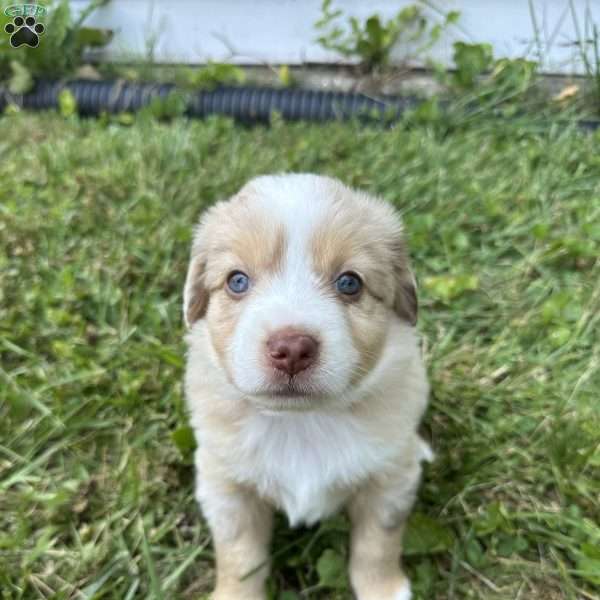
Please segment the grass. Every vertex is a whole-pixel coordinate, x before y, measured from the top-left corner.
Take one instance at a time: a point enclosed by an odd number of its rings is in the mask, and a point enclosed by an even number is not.
[[[420,287],[420,323],[433,392],[424,427],[437,452],[437,461],[428,467],[406,541],[406,564],[419,599],[599,599],[600,576],[600,162],[597,152],[600,136],[565,127],[536,128],[528,121],[494,122],[481,120],[450,130],[433,124],[385,130],[352,125],[287,125],[276,121],[272,127],[241,128],[226,120],[161,124],[143,117],[126,126],[101,120],[64,119],[54,114],[10,114],[0,120],[0,599],[186,599],[206,597],[213,579],[213,557],[209,537],[193,499],[193,478],[181,384],[183,360],[181,297],[192,224],[206,205],[230,194],[252,175],[276,171],[324,172],[383,196],[403,210]],[[340,516],[314,529],[290,531],[280,522],[274,544],[273,598],[349,598],[344,570],[347,522]]]

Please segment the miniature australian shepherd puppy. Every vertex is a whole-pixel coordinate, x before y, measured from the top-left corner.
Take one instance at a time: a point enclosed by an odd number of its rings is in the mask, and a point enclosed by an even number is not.
[[[198,445],[196,494],[213,536],[217,574],[213,600],[265,600],[273,510],[284,510],[291,525],[312,524],[346,507],[351,521],[350,579],[357,600],[407,600],[411,596],[409,583],[400,566],[401,536],[419,484],[422,461],[432,457],[429,448],[416,432],[427,402],[428,386],[416,332],[417,298],[399,217],[388,203],[329,178],[305,173],[255,177],[230,199],[208,208],[196,229],[184,291],[184,318],[188,327],[185,393]]]

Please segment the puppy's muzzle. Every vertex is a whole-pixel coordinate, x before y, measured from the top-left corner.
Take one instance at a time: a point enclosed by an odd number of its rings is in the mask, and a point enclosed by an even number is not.
[[[304,332],[286,329],[275,333],[267,340],[267,357],[271,366],[277,370],[285,373],[291,377],[307,369],[315,363],[318,356],[319,349],[319,345],[316,339]]]

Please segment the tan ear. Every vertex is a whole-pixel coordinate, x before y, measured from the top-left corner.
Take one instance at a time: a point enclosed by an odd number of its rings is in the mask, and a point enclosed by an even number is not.
[[[394,308],[395,312],[402,318],[414,326],[416,324],[418,315],[418,302],[415,279],[411,271],[406,271],[397,279],[396,286]]]
[[[417,322],[418,308],[417,288],[415,279],[410,267],[410,263],[404,242],[397,246],[395,254],[396,254],[394,269],[395,287],[393,308],[396,313],[410,324],[414,326]]]
[[[204,274],[206,265],[205,261],[201,255],[191,257],[183,293],[183,315],[187,327],[191,327],[194,323],[205,315],[208,303],[208,294],[204,282]]]

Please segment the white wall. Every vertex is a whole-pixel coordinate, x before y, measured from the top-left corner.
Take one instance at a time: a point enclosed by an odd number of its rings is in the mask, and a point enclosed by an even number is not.
[[[203,63],[210,59],[245,64],[268,64],[332,63],[349,62],[321,48],[315,41],[317,34],[313,23],[320,17],[321,0],[111,0],[107,6],[100,9],[89,19],[88,24],[113,29],[116,35],[107,50],[107,55],[113,58],[129,59],[146,55],[147,40],[155,38],[154,61],[164,63]],[[462,15],[457,27],[453,27],[430,53],[431,57],[448,66],[452,65],[452,41],[491,42],[496,56],[539,58],[539,50],[544,58],[542,68],[547,73],[582,73],[583,69],[577,44],[578,38],[571,6],[575,9],[582,36],[586,25],[595,22],[600,29],[600,0],[468,0],[432,0],[442,11],[459,10]],[[345,13],[364,18],[376,12],[385,17],[393,16],[401,7],[415,3],[403,0],[333,0],[333,8],[343,8]],[[75,10],[86,4],[86,0],[71,0]],[[394,54],[397,60],[406,54],[399,46]],[[439,19],[439,15],[427,8],[433,19]],[[531,11],[531,5],[534,9],[537,35]]]

